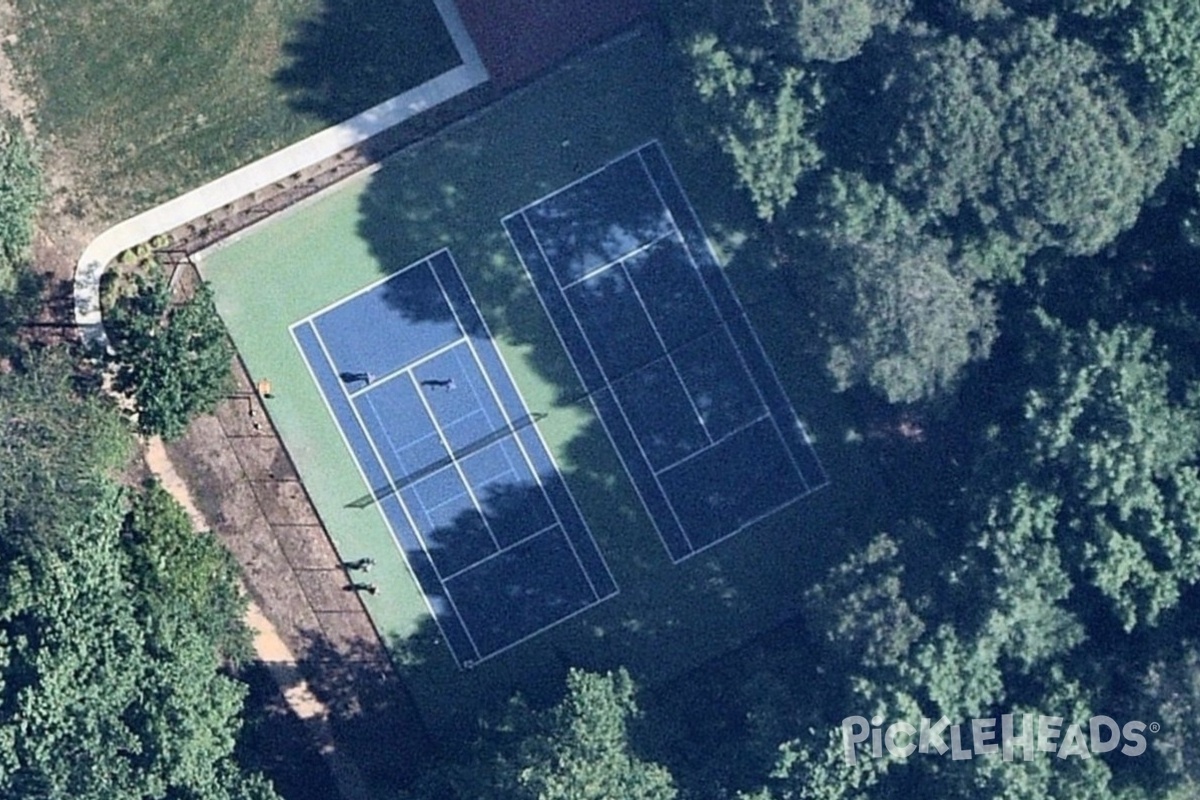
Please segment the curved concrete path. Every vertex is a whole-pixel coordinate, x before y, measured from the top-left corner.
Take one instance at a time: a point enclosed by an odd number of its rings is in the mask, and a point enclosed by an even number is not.
[[[487,72],[452,0],[434,0],[459,54],[462,64],[420,85],[351,118],[227,174],[207,184],[113,226],[96,237],[83,252],[76,266],[74,289],[75,318],[86,344],[108,346],[100,308],[100,281],[108,265],[125,250],[210,213],[330,157],[488,80]]]

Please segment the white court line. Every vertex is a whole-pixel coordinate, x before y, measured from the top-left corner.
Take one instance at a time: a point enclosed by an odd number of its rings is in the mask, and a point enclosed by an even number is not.
[[[479,502],[471,488],[470,484],[461,468],[461,463],[453,457],[453,451],[444,433],[415,376],[410,373],[410,378],[423,406],[430,417],[447,453],[452,461],[448,466],[454,469],[463,485],[473,506],[480,515],[491,539],[496,549],[500,548],[499,542],[495,536]],[[422,505],[428,517],[429,510],[421,500]]]
[[[466,567],[446,576],[444,580],[449,581],[497,557],[526,543],[539,536],[560,526],[556,523],[545,527],[520,539],[512,544],[498,551],[488,555]]]
[[[542,492],[558,523],[563,524],[557,512],[543,485],[539,476],[515,431],[513,420],[511,420],[497,391],[481,361],[472,343],[468,340],[468,345],[476,364],[476,368],[483,377],[492,395],[493,401],[500,412],[508,429],[514,431],[513,437],[518,447],[521,451],[531,474]],[[586,568],[581,561],[575,548],[569,537],[565,537],[572,553],[587,581],[594,597],[599,601],[599,597],[594,584]],[[449,299],[449,295],[434,270],[434,277],[446,298],[457,323],[462,328],[462,322]],[[465,281],[462,281],[462,274],[453,258],[452,254],[447,253],[448,257],[455,269],[457,275],[465,288]],[[480,321],[490,341],[491,333],[486,326],[486,322],[480,313]],[[466,293],[470,295],[469,288]],[[525,404],[522,399],[522,407]]]
[[[566,481],[562,471],[540,430],[536,424],[532,426],[546,456],[560,481],[567,496],[572,505],[581,524],[600,560],[614,588],[613,593],[603,598],[596,592],[593,583],[593,593],[596,597],[596,603],[601,602],[605,599],[616,596],[620,591],[619,586],[610,570],[599,545],[574,495]],[[513,375],[507,363],[497,349],[497,358],[508,380],[519,400],[525,415],[529,416],[530,411],[526,404]],[[480,308],[468,288],[467,295],[479,319],[488,340],[492,342],[494,347],[495,339]],[[519,436],[516,436],[518,446],[524,457],[531,473],[538,484],[542,485],[541,477],[535,468]],[[527,276],[530,274],[506,227],[504,225],[506,235],[509,239],[511,247],[521,262]],[[452,253],[447,252],[450,262],[462,284],[467,285]],[[561,520],[556,507],[543,486],[542,491],[549,506],[561,525]],[[566,526],[562,525],[563,530],[569,544],[574,550],[574,546],[570,539]],[[493,393],[497,395],[497,402],[503,414],[504,407],[493,387]],[[487,380],[488,377],[480,362],[480,368]],[[540,295],[533,286],[535,296],[538,296],[540,302]],[[553,325],[553,321],[550,317],[551,326],[557,332],[557,327]],[[586,389],[580,375],[580,386]],[[585,568],[585,576],[590,580],[590,575]],[[570,361],[569,353],[565,349],[564,343],[564,353],[568,355],[568,361]],[[479,356],[475,353],[477,362]]]
[[[799,476],[807,492],[811,492],[811,488],[787,442],[773,413],[753,373],[749,368],[744,355],[723,318],[715,298],[712,294],[682,231],[679,227],[659,188],[639,151],[638,158],[643,170],[665,210],[671,224],[679,235],[679,240],[682,247],[693,267],[701,284],[711,303],[716,310],[718,318],[722,320],[722,326],[729,342],[733,347],[740,364],[756,394],[762,407],[766,410],[788,459]],[[740,312],[748,327],[753,331],[753,326],[749,321],[731,285],[729,285],[729,290],[737,303]],[[724,273],[719,266],[720,261],[716,261],[715,253],[711,253],[718,270],[724,278]],[[676,178],[677,185],[686,200],[686,196]],[[763,357],[770,363],[769,359],[763,350]],[[694,221],[699,224],[698,220],[694,216],[693,212]],[[757,342],[760,348],[762,342]],[[702,235],[704,228],[700,228]],[[704,236],[706,243],[708,236]],[[786,391],[783,396],[787,398]],[[777,381],[779,376],[775,375]]]
[[[397,497],[406,512],[406,517],[411,522],[415,523],[410,514],[400,495],[400,490],[387,466],[387,462],[383,459],[377,446],[358,410],[350,400],[343,385],[342,391],[346,398],[353,416],[364,436],[373,455],[380,466],[386,477],[393,496]],[[336,364],[328,350],[316,326],[311,325],[315,337],[330,368],[336,372]],[[430,561],[436,575],[441,579],[440,573],[427,547],[419,527],[414,524],[413,529]]]
[[[426,256],[364,286],[330,303],[292,324],[298,324],[310,321],[340,306],[365,294],[429,261],[432,256]]]
[[[799,502],[811,495],[813,489],[784,501],[744,522],[736,528],[698,549],[686,558],[703,552],[711,547],[734,537],[762,521]],[[674,563],[680,563],[682,559]]]
[[[501,221],[520,215],[524,216],[527,211],[587,180],[603,172],[617,163],[637,153],[650,143],[645,143],[611,159],[601,166],[582,176],[556,189],[521,207],[501,218]],[[658,140],[650,140],[654,143]],[[530,227],[531,233],[534,228]]]
[[[413,471],[407,465],[402,452],[426,441],[431,437],[436,437],[436,432],[431,432],[405,443],[403,447],[398,448],[388,429],[388,425],[384,421],[374,403],[368,398],[366,404],[370,413],[376,421],[386,440],[386,445],[396,458],[402,475]],[[393,484],[396,481],[388,464],[384,461],[383,466],[389,476],[393,478]],[[370,435],[369,429],[363,428],[365,432]],[[397,483],[395,488],[399,489],[401,485]],[[417,470],[422,468],[417,466]]]
[[[670,471],[686,462],[691,460],[719,445],[770,417],[770,411],[766,411],[761,415],[733,429],[720,438],[714,441],[709,445],[687,455],[655,472],[656,476]]]
[[[664,499],[684,538],[690,548],[694,547],[669,497],[654,472],[654,468],[644,449],[635,429],[629,420],[622,403],[606,373],[602,363],[596,354],[584,327],[577,316],[564,290],[560,287],[560,295],[567,309],[573,318],[586,345],[601,374],[602,378],[630,432],[632,437]],[[543,259],[549,263],[535,232],[530,228],[530,233]],[[663,540],[664,548],[668,545]]]
[[[608,597],[587,603],[569,614],[558,618],[546,625],[482,656],[473,663],[472,667],[498,656],[535,638],[554,628],[559,626],[590,610],[601,602],[617,595],[615,593]],[[450,595],[450,588],[446,587],[447,594]]]
[[[615,266],[623,264],[631,258],[649,249],[664,239],[676,235],[671,231],[655,237],[651,240],[622,255],[618,258],[594,269],[584,275],[565,284],[559,284],[562,289],[569,289],[578,284],[588,281]],[[551,266],[550,272],[554,275],[557,284],[557,275]],[[533,236],[536,240],[536,232]]]
[[[668,362],[683,391],[706,438],[711,446],[714,442],[702,415],[675,361],[652,317],[626,265],[622,264],[622,270],[633,292],[647,319],[655,337],[659,343]]]
[[[709,255],[741,314],[747,320],[749,329],[773,376],[780,392],[787,399],[795,422],[798,426],[824,480],[814,488],[821,488],[829,483],[828,475],[811,440],[803,423],[795,413],[795,409],[787,393],[774,365],[762,344],[761,340],[724,269],[720,268],[721,263],[705,231],[704,227],[660,141],[653,139],[638,149],[639,159],[651,183],[662,198],[661,193],[639,152],[652,146],[657,148],[675,184],[678,188],[694,224],[700,232]],[[686,239],[671,215],[672,222],[684,240],[686,251],[692,256],[690,248],[686,246]],[[701,283],[708,289],[707,284],[702,278]]]
[[[376,490],[368,478],[333,409],[299,339],[294,330],[301,323],[295,323],[289,330],[316,389],[364,485],[373,497]],[[401,558],[411,578],[418,587],[422,587],[421,595],[430,616],[434,621],[457,666],[463,666],[453,648],[449,644],[450,638],[446,633],[441,621],[412,565],[381,503],[377,501],[373,504],[382,519]],[[397,505],[401,510],[418,542],[425,551],[423,539],[401,498],[397,497]],[[478,657],[478,649],[471,638],[465,622],[454,605],[448,591],[446,596],[454,613]],[[379,462],[378,466],[391,483],[390,476],[383,463]],[[426,556],[436,576],[436,566],[426,550]],[[363,428],[364,438],[371,444],[369,433]],[[315,337],[316,333],[315,326],[310,325]]]
[[[416,368],[441,355],[452,350],[467,340],[464,336],[447,344],[443,345],[384,376],[373,381],[369,385],[348,394],[353,399],[373,389],[407,373],[411,373]],[[315,321],[312,328],[317,329]]]
[[[664,547],[669,552],[655,516],[641,491],[640,487],[630,471],[624,455],[614,439],[606,421],[597,406],[594,397],[575,362],[570,350],[561,331],[534,280],[531,272],[506,225],[503,225],[504,220],[511,219],[512,215],[501,220],[511,247],[516,254],[532,285],[534,295],[543,309],[558,340],[582,387],[593,410],[594,416],[598,420],[621,464],[650,521],[651,525]],[[529,233],[535,243],[540,245],[533,230],[529,227]],[[520,223],[528,228],[527,222],[522,215]],[[615,395],[606,382],[606,386],[616,402]],[[586,336],[584,336],[585,345],[587,343]],[[550,269],[548,262],[546,269]]]

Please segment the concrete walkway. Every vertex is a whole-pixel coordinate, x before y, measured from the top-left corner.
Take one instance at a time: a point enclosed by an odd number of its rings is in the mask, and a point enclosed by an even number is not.
[[[107,345],[100,307],[100,281],[109,263],[125,250],[210,213],[300,171],[321,162],[377,134],[486,81],[489,77],[452,0],[434,0],[459,54],[462,64],[416,87],[351,118],[227,174],[196,189],[124,221],[103,232],[86,247],[76,266],[74,289],[75,318],[86,344]]]

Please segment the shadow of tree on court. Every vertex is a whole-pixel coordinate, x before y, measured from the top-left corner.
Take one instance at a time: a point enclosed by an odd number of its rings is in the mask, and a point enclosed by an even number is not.
[[[735,650],[757,633],[777,629],[796,616],[801,592],[857,544],[856,535],[875,526],[869,488],[837,495],[836,504],[819,497],[802,514],[781,514],[782,523],[759,526],[678,564],[671,563],[501,223],[502,218],[656,137],[661,141],[699,209],[723,209],[732,229],[708,228],[716,239],[734,243],[726,260],[760,332],[796,401],[816,430],[843,433],[847,427],[827,399],[807,401],[829,391],[821,354],[800,331],[807,312],[801,291],[791,292],[774,269],[767,242],[741,248],[738,242],[756,234],[736,228],[738,215],[726,206],[745,205],[744,197],[731,198],[729,175],[713,176],[710,163],[691,157],[670,126],[672,114],[661,79],[666,43],[653,32],[613,47],[600,67],[594,58],[569,65],[536,85],[504,97],[472,118],[394,155],[369,177],[359,199],[357,229],[383,277],[448,247],[531,410],[548,414],[536,425],[551,444],[563,474],[619,587],[620,595],[470,669],[458,669],[436,625],[428,618],[416,633],[388,641],[400,677],[418,699],[432,737],[447,750],[475,735],[478,716],[518,691],[541,706],[559,699],[568,667],[603,670],[625,665],[644,686],[686,686],[689,678],[720,658],[732,683],[741,675]],[[610,229],[604,199],[581,192],[567,233],[594,242],[620,242],[625,234]],[[441,290],[389,294],[389,302],[411,319],[444,321],[450,317]],[[490,518],[499,524],[521,511],[520,492],[512,488],[501,503],[483,498]],[[478,522],[461,514],[433,536],[445,540],[478,528]],[[857,468],[842,471],[840,480],[866,488],[878,482]],[[625,227],[652,231],[658,220],[634,216]],[[371,730],[370,714],[339,723],[364,732]]]
[[[620,596],[474,670],[491,673],[503,663],[544,660],[544,652],[560,647],[571,661],[603,668],[626,663],[642,679],[653,682],[736,647],[748,635],[747,614],[756,629],[767,629],[795,613],[795,593],[852,544],[834,508],[812,520],[812,531],[781,524],[737,536],[676,566],[671,563],[508,237],[501,219],[657,137],[698,201],[719,207],[728,201],[729,184],[711,178],[672,134],[660,87],[644,77],[661,73],[661,52],[648,34],[646,48],[634,41],[615,48],[613,59],[600,70],[590,61],[566,68],[527,91],[511,94],[472,119],[395,155],[371,177],[359,203],[358,231],[385,275],[442,248],[449,248],[491,332],[498,341],[531,410],[548,413],[537,425],[552,443],[561,469],[620,587]],[[617,207],[598,184],[586,184],[559,209],[553,202],[540,209],[562,227],[560,238],[592,242],[591,249],[599,253],[632,235],[642,242],[661,233],[661,212]],[[748,261],[737,265],[762,286],[744,302],[773,307],[760,316],[777,330],[785,368],[796,375],[825,375],[817,354],[782,340],[797,327],[787,316],[804,313],[802,303],[789,298],[777,275]],[[393,295],[390,302],[410,316],[448,313],[442,298]],[[823,381],[811,381],[801,398],[827,390]],[[619,116],[601,110],[620,108]]]
[[[276,83],[291,91],[292,107],[335,124],[420,84],[461,63],[458,55],[432,0],[326,0],[316,17],[301,22],[282,47],[287,64],[275,74]]]

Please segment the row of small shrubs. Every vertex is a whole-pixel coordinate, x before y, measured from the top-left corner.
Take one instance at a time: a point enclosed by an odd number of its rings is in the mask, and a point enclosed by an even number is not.
[[[149,260],[155,250],[159,250],[169,246],[174,241],[169,234],[161,234],[155,236],[147,242],[142,243],[121,253],[117,260],[122,264],[132,266]]]

